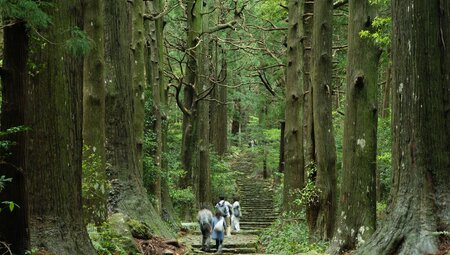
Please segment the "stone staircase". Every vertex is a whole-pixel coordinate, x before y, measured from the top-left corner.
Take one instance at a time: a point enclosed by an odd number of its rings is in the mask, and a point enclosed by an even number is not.
[[[239,171],[239,176],[237,182],[238,193],[240,197],[240,202],[242,214],[240,221],[241,231],[237,233],[233,232],[231,237],[225,237],[223,249],[221,254],[257,254],[259,250],[258,247],[258,235],[261,230],[271,225],[279,215],[274,206],[274,192],[272,188],[272,184],[268,180],[264,180],[251,170],[255,169],[254,155],[243,155],[235,160],[232,164],[231,168]],[[181,242],[189,245],[193,248],[189,254],[204,254],[208,253],[200,250],[201,246],[201,234],[199,230],[194,230],[188,235],[181,238]],[[216,252],[214,248],[215,241],[211,240],[211,249],[210,253]]]
[[[273,196],[274,192],[269,181],[259,179],[250,175],[243,175],[237,182],[241,199],[240,202],[242,210],[241,223],[240,225],[243,230],[260,230],[271,225],[278,216],[278,213],[274,207],[274,200]]]

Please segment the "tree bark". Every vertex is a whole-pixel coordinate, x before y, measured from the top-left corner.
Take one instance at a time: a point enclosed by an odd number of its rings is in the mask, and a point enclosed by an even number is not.
[[[301,38],[304,34],[302,17],[304,12],[304,0],[289,1],[289,25],[287,43],[288,59],[286,81],[285,132],[285,159],[284,180],[283,203],[283,209],[286,211],[299,211],[299,206],[294,203],[295,197],[295,192],[299,192],[303,188],[304,182],[304,165],[303,142],[303,81],[302,77],[303,67],[303,47]]]
[[[83,151],[83,160],[89,160],[89,156],[93,153],[97,156],[100,174],[102,181],[106,180],[105,163],[105,95],[104,72],[104,2],[103,0],[84,1],[83,11],[84,13],[84,30],[92,41],[92,48],[89,54],[84,58],[83,75],[83,144],[90,149]],[[96,207],[95,211],[99,214],[83,214],[87,217],[93,218],[85,218],[85,221],[100,224],[106,220],[107,216],[107,205],[106,207],[107,196],[106,191],[101,198],[96,198],[92,201],[84,197],[84,205],[90,207]],[[95,201],[105,201],[102,205]]]
[[[228,148],[227,130],[228,120],[228,113],[227,104],[228,90],[227,85],[229,72],[228,67],[227,51],[224,44],[215,39],[213,45],[213,50],[210,55],[212,55],[214,63],[210,66],[213,66],[214,87],[210,97],[214,100],[210,100],[210,140],[216,153],[220,156],[224,156]],[[226,23],[227,12],[223,1],[219,0],[215,0],[215,6],[216,10],[210,19],[215,24],[222,24]],[[225,40],[230,39],[230,32],[228,29],[225,33]]]
[[[316,187],[320,191],[318,201],[312,207],[311,216],[310,233],[318,239],[326,240],[331,239],[333,233],[335,221],[336,200],[335,196],[336,188],[335,168],[336,154],[332,123],[331,107],[332,75],[332,18],[333,2],[330,0],[315,0],[314,7],[313,42],[312,41],[313,55],[313,70],[312,74],[313,100],[314,137],[316,152],[317,166]]]
[[[133,101],[133,123],[135,136],[136,150],[136,160],[141,177],[143,174],[143,149],[144,129],[145,107],[145,95],[144,91],[146,82],[145,63],[145,46],[144,23],[143,15],[145,10],[145,5],[143,0],[134,0],[132,3],[132,25],[131,44],[130,44],[132,55],[132,67]]]
[[[313,108],[313,88],[311,82],[311,69],[312,63],[311,54],[311,50],[313,23],[313,16],[303,16],[304,35],[303,44],[304,44],[303,57],[303,63],[304,61],[303,70],[304,96],[304,137],[305,165],[307,166],[316,162],[315,155],[314,129]],[[313,13],[314,5],[314,1],[309,1],[305,5],[305,13]]]
[[[139,141],[136,137],[136,108],[139,104],[135,102],[136,96],[142,96],[140,93],[136,94],[142,84],[142,70],[135,70],[136,61],[144,66],[136,55],[141,43],[129,35],[133,28],[134,3],[139,5],[143,4],[142,0],[131,2],[114,0],[107,3],[105,11],[106,23],[105,43],[106,81],[106,113],[108,117],[106,124],[106,153],[108,165],[107,172],[112,184],[108,206],[110,212],[121,212],[135,219],[143,221],[149,225],[156,234],[172,238],[174,235],[160,217],[148,200],[147,192],[143,186],[141,163],[138,159]]]
[[[152,150],[152,155],[154,159],[154,173],[152,176],[156,177],[152,181],[148,191],[155,197],[155,208],[159,214],[161,211],[161,199],[162,195],[161,180],[162,165],[163,145],[162,107],[161,98],[161,78],[162,80],[160,69],[160,53],[158,41],[158,31],[156,20],[146,20],[145,28],[147,39],[147,59],[146,61],[147,67],[146,71],[152,99],[152,109],[151,113],[153,116],[152,131],[155,137],[155,146]],[[155,0],[151,1],[146,1],[146,13],[151,14],[158,13],[159,11],[158,4],[159,0]]]
[[[195,111],[194,109],[193,119],[194,125],[193,129],[194,150],[193,175],[193,189],[196,196],[197,208],[200,208],[204,204],[208,204],[212,202],[211,191],[210,166],[209,155],[209,147],[210,143],[209,138],[209,100],[202,99],[194,104]],[[209,67],[210,63],[208,55],[209,53],[209,35],[205,34],[202,37],[203,41],[198,47],[196,56],[197,58],[197,70],[195,91],[196,97],[204,94],[209,88]],[[206,1],[197,1],[194,15],[200,17],[201,21],[201,28],[200,32],[208,30],[209,15],[203,12],[208,10]]]
[[[435,254],[438,250],[438,236],[433,232],[449,230],[450,195],[448,181],[450,179],[448,142],[450,133],[445,118],[445,100],[443,89],[448,88],[448,69],[445,65],[449,55],[448,40],[448,25],[449,5],[444,1],[394,0],[392,4],[393,22],[392,54],[393,72],[393,138],[393,173],[392,196],[386,219],[373,235],[355,254]]]
[[[377,74],[380,51],[370,39],[361,37],[359,33],[364,30],[372,30],[371,21],[376,15],[376,7],[370,4],[368,0],[362,1],[349,0],[349,7],[347,81],[346,98],[346,106],[344,126],[343,157],[343,166],[341,188],[339,201],[338,220],[334,237],[333,244],[329,250],[330,253],[338,254],[344,251],[353,249],[371,236],[376,229],[376,165],[377,143]]]
[[[16,87],[17,97],[12,97],[11,105],[20,103],[16,117],[21,123],[31,129],[19,136],[23,138],[16,149],[21,159],[16,167],[23,171],[29,211],[28,223],[29,241],[31,247],[46,247],[51,253],[60,254],[94,254],[95,252],[89,240],[83,221],[81,198],[82,115],[82,57],[76,56],[69,52],[62,42],[66,41],[71,38],[69,31],[76,26],[81,27],[83,23],[82,18],[81,1],[69,0],[64,2],[58,1],[51,1],[52,7],[45,10],[48,15],[52,17],[52,25],[39,31],[39,36],[33,36],[29,44],[30,48],[28,62],[36,65],[27,65],[27,70],[23,72],[23,66],[13,66],[19,70],[12,71]],[[14,58],[19,58],[16,63],[23,63],[26,51],[22,52],[24,45],[23,30],[13,43],[19,52]],[[42,38],[46,38],[50,42],[59,43],[45,43]],[[17,224],[21,227],[23,220],[19,220]],[[22,209],[26,210],[28,205],[24,204]],[[24,81],[16,75],[25,77]],[[9,85],[5,82],[5,89]],[[20,123],[10,123],[15,125]]]

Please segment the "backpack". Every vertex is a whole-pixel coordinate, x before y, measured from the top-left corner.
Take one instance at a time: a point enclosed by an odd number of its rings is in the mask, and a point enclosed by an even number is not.
[[[221,212],[222,216],[226,217],[227,215],[226,207],[225,203],[220,204],[219,202],[216,206],[217,210],[218,208],[220,212]]]
[[[239,205],[238,205],[234,207],[233,210],[233,215],[236,217],[240,217],[240,209],[239,211],[240,207]]]
[[[223,232],[224,230],[224,218],[222,217],[216,224],[214,227],[214,231],[219,232]]]

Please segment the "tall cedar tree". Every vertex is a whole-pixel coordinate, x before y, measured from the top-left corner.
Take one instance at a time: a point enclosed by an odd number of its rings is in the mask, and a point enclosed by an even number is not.
[[[90,155],[92,154],[96,155],[95,160],[98,160],[99,171],[101,171],[99,177],[106,181],[105,164],[105,96],[104,73],[104,0],[91,0],[89,1],[84,1],[83,11],[84,15],[84,30],[92,41],[92,47],[89,53],[84,57],[83,86],[83,145],[87,146],[89,150],[83,150],[83,160],[87,160],[89,165]],[[90,207],[96,207],[95,211],[99,214],[88,214],[93,218],[84,220],[98,224],[106,220],[107,216],[107,209],[106,205],[107,197],[106,191],[103,197],[97,198],[93,202],[88,198],[83,201],[84,205]],[[104,202],[102,205],[95,202],[99,200]],[[84,216],[89,216],[85,212]]]
[[[303,81],[302,77],[303,67],[303,47],[301,38],[304,34],[302,17],[304,10],[304,0],[294,0],[289,2],[289,27],[287,41],[288,55],[286,88],[285,127],[285,142],[284,146],[285,150],[284,182],[283,201],[283,207],[285,211],[295,210],[300,209],[294,204],[295,192],[301,190],[304,184],[304,165],[303,142]]]
[[[215,39],[212,45],[213,64],[214,87],[211,93],[210,109],[210,141],[215,151],[219,156],[223,156],[227,150],[227,128],[228,118],[227,99],[228,95],[227,80],[229,71],[227,61],[227,51],[224,44]],[[220,0],[215,0],[215,4],[218,9],[214,13],[214,17],[209,19],[220,24],[225,24],[226,12],[224,2]],[[230,29],[225,32],[226,41],[230,36]]]
[[[448,182],[450,178],[450,153],[448,145],[450,131],[448,124],[448,111],[445,107],[448,97],[448,80],[449,70],[448,66],[450,41],[448,25],[450,10],[448,1],[393,0],[392,4],[393,24],[392,52],[393,74],[393,178],[391,200],[386,219],[369,240],[355,254],[437,254],[439,241],[435,231],[449,231],[450,189]]]
[[[182,130],[183,128],[181,154],[182,165],[186,173],[182,180],[181,187],[185,188],[193,185],[192,174],[192,168],[194,148],[195,141],[193,135],[194,135],[193,126],[194,124],[193,111],[195,111],[195,87],[198,81],[197,58],[199,38],[202,30],[202,16],[201,11],[203,7],[203,0],[190,0],[186,2],[187,28],[187,51],[186,49],[187,59],[186,70],[184,80],[183,121]],[[189,218],[190,213],[186,211],[186,217]]]
[[[162,78],[160,70],[162,64],[160,61],[157,29],[157,22],[151,18],[145,19],[145,27],[147,44],[146,53],[146,64],[147,82],[150,87],[152,101],[152,109],[151,113],[153,116],[152,130],[155,137],[155,147],[152,148],[154,161],[154,167],[156,170],[154,177],[149,186],[149,191],[155,199],[154,205],[156,210],[161,213],[161,200],[162,195],[161,180],[163,145],[163,128],[162,105],[161,100],[163,96],[160,92],[162,84],[161,82]],[[159,0],[145,1],[146,9],[146,14],[151,15],[157,13],[157,3]]]
[[[355,248],[361,240],[366,240],[374,233],[376,225],[376,191],[375,187],[376,171],[377,125],[377,74],[380,51],[371,39],[360,37],[361,30],[371,30],[372,20],[376,15],[376,6],[372,5],[366,0],[362,1],[350,0],[349,5],[347,83],[345,120],[344,125],[343,160],[343,169],[339,204],[340,206],[337,215],[338,219],[332,250],[337,253]]]
[[[209,52],[208,46],[210,39],[208,34],[203,34],[203,41],[196,50],[197,50],[196,58],[197,68],[195,87],[196,101],[192,112],[193,122],[193,128],[194,156],[192,165],[193,167],[193,188],[197,203],[197,208],[200,208],[201,205],[211,203],[212,199],[211,194],[210,163],[209,156],[209,147],[210,143],[209,138],[209,101],[199,97],[205,97],[210,89],[209,74],[209,69],[210,61],[208,56]],[[196,6],[201,6],[198,8],[194,8],[195,11],[193,15],[200,17],[201,21],[201,31],[208,31],[209,14],[203,11],[209,10],[208,9],[207,1],[197,1]]]
[[[82,220],[81,188],[82,120],[82,56],[76,56],[68,50],[68,41],[72,35],[71,31],[77,26],[82,27],[81,1],[75,0],[51,1],[51,6],[44,11],[53,19],[51,25],[45,29],[40,29],[39,34],[35,33],[24,35],[26,31],[21,23],[7,33],[13,32],[6,37],[6,54],[15,47],[19,49],[18,60],[12,60],[11,65],[5,63],[6,67],[11,67],[11,83],[7,82],[3,84],[7,94],[4,99],[17,107],[15,116],[6,114],[3,120],[8,118],[17,119],[8,123],[15,125],[19,124],[27,126],[31,129],[20,136],[15,149],[17,153],[15,163],[16,170],[22,171],[25,181],[25,186],[28,203],[22,204],[21,210],[28,210],[29,243],[31,247],[44,247],[54,254],[95,254]],[[29,58],[26,60],[26,39],[30,35]],[[19,219],[18,224],[11,231],[22,226],[23,221]],[[13,45],[7,41],[11,39],[17,39]],[[24,72],[23,63],[28,63]]]
[[[332,75],[332,20],[333,0],[314,0],[314,7],[313,38],[312,42],[313,56],[312,78],[313,94],[313,107],[315,151],[317,163],[316,168],[316,187],[320,191],[318,201],[310,206],[309,222],[308,223],[310,232],[315,238],[320,239],[327,240],[332,238],[335,221],[336,199],[336,180],[335,173],[336,151],[332,124],[331,105]]]
[[[143,22],[142,12],[137,16],[141,18],[133,18],[137,9],[141,11],[144,4],[142,0],[130,2],[116,0],[108,2],[105,6],[105,58],[106,68],[105,72],[106,84],[106,113],[108,117],[106,123],[106,135],[107,139],[106,148],[108,166],[107,170],[112,186],[108,205],[111,212],[121,212],[133,218],[144,221],[159,235],[168,236],[174,236],[166,225],[161,219],[150,203],[146,190],[143,186],[141,159],[137,156],[143,154],[139,152],[140,148],[141,131],[136,129],[142,125],[138,123],[138,115],[143,118],[139,121],[144,121],[143,116],[140,112],[141,108],[142,92],[140,87],[146,81],[141,68],[145,68],[142,55],[144,55],[142,39],[139,32],[143,35],[142,26],[135,23]],[[133,28],[138,30],[133,32]]]

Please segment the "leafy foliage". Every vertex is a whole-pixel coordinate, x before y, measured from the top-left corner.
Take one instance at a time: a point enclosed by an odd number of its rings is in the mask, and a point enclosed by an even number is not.
[[[316,172],[316,165],[312,163],[311,163],[306,167],[307,175],[306,182],[304,188],[299,191],[295,192],[298,193],[295,197],[294,203],[301,205],[304,207],[315,203],[318,202],[320,191],[320,189],[316,187],[312,177]]]
[[[88,54],[92,47],[89,38],[86,33],[79,28],[77,27],[73,27],[70,31],[70,33],[71,37],[67,40],[65,42],[65,47],[67,51],[71,54],[75,56],[82,56]]]
[[[6,156],[10,155],[9,148],[14,145],[14,142],[8,140],[8,136],[14,134],[21,132],[25,132],[25,131],[29,130],[29,127],[23,126],[19,126],[17,127],[13,127],[8,129],[4,131],[0,131],[0,161],[4,160]]]
[[[228,200],[231,200],[232,196],[234,196],[236,192],[236,184],[237,172],[230,168],[230,166],[227,160],[219,157],[219,156],[211,152],[210,156],[211,166],[211,187],[213,200],[217,198],[221,195],[225,195]]]
[[[82,162],[82,189],[83,207],[84,219],[86,223],[93,223],[100,224],[102,220],[106,218],[105,204],[108,190],[111,188],[109,181],[105,178],[104,169],[102,169],[101,160],[100,156],[91,148],[84,146],[83,149],[84,159]]]
[[[2,212],[6,207],[11,212],[13,211],[15,207],[19,207],[20,208],[18,205],[11,201],[0,201],[0,212]],[[1,176],[0,177],[0,193],[2,192],[5,187],[5,183],[10,182],[12,182],[12,178],[7,178],[7,177],[3,175]]]
[[[16,20],[25,21],[28,25],[37,28],[45,28],[50,24],[51,20],[49,16],[41,9],[44,7],[49,7],[52,5],[44,1],[22,0],[0,0],[0,9],[2,17],[6,17],[12,24]]]
[[[329,243],[323,242],[310,243],[308,239],[309,237],[308,228],[302,219],[296,218],[292,216],[280,219],[279,219],[270,227],[263,231],[260,236],[261,243],[266,247],[266,253],[287,254],[293,254],[313,251],[323,253]]]
[[[99,227],[89,224],[87,227],[88,233],[93,245],[95,249],[99,255],[107,255],[111,254],[120,255],[128,255],[129,253],[124,248],[128,240],[125,239],[111,228],[107,223],[105,223]]]
[[[368,38],[372,40],[377,45],[381,48],[383,49],[387,49],[390,47],[391,41],[390,33],[391,29],[391,17],[375,17],[372,23],[372,25],[374,29],[374,31],[364,30],[359,33],[362,38]]]
[[[381,198],[382,200],[386,201],[389,194],[391,184],[392,168],[391,162],[392,156],[391,150],[392,142],[391,124],[391,120],[389,117],[384,119],[379,117],[378,121],[378,125],[377,148],[378,146],[377,155],[377,171],[379,175]]]

